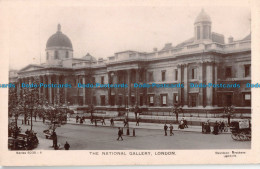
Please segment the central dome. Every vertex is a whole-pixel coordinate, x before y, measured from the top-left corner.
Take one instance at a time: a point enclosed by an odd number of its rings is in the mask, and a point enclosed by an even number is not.
[[[211,19],[209,15],[206,13],[205,12],[203,8],[200,13],[197,17],[195,21],[195,23],[202,22],[210,22],[211,24]]]
[[[71,48],[72,50],[72,45],[71,41],[66,35],[61,32],[61,28],[60,24],[58,24],[58,28],[57,32],[50,37],[47,42],[46,47],[46,48],[57,47],[64,47]]]

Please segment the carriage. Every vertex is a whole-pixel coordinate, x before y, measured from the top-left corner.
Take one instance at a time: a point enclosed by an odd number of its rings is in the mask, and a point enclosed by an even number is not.
[[[242,121],[235,121],[231,122],[230,126],[231,134],[232,139],[238,141],[250,141],[251,139],[251,125],[249,120],[244,120]]]

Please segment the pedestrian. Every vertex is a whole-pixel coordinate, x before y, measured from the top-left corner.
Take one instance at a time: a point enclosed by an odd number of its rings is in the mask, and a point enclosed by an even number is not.
[[[174,135],[173,132],[173,125],[171,123],[169,129],[170,127],[170,136]]]
[[[105,122],[104,116],[102,119],[102,125],[106,125]]]
[[[140,118],[138,117],[136,121],[136,126],[139,126]]]
[[[166,123],[165,124],[164,126],[165,136],[167,136],[167,131],[168,127]]]
[[[123,140],[122,135],[123,133],[121,129],[119,127],[118,129],[118,138],[117,139],[118,141],[120,137],[121,139],[122,140]]]
[[[128,123],[128,120],[126,119],[124,119],[124,127],[126,127]]]
[[[214,125],[214,127],[213,134],[218,135],[219,129],[219,125],[217,121],[216,121]]]
[[[55,131],[54,131],[52,136],[53,140],[53,146],[55,150],[57,147],[57,135]]]
[[[76,123],[78,123],[79,116],[77,114],[76,119]]]
[[[112,117],[110,121],[110,126],[114,126],[114,121]]]
[[[69,150],[70,146],[70,144],[66,141],[66,142],[64,146],[65,150]]]
[[[95,126],[97,126],[97,119],[93,120],[95,121]]]
[[[91,124],[93,124],[93,120],[94,122],[93,117],[91,117],[90,122],[91,120]]]

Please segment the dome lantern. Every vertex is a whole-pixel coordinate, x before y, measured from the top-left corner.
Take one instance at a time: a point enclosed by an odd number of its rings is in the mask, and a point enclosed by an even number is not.
[[[203,10],[205,9],[202,9],[198,16],[196,18],[194,24],[194,36],[196,41],[209,40],[211,40],[211,19],[209,15]]]

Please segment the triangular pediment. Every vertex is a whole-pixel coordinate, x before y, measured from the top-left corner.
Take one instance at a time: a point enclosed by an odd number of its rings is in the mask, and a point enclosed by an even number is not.
[[[39,69],[44,68],[43,66],[30,64],[31,65],[28,65],[20,70],[20,72],[23,71],[30,71]]]

